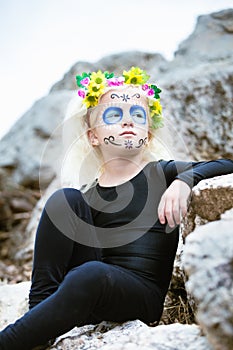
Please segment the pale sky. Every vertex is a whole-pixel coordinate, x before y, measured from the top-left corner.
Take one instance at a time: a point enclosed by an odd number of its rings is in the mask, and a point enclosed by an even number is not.
[[[1,55],[0,74],[1,80],[0,89],[1,117],[0,138],[6,133],[12,124],[30,108],[35,101],[47,94],[54,83],[62,78],[65,73],[78,61],[83,60],[94,62],[107,55],[133,50],[160,53],[170,61],[180,42],[187,38],[193,31],[197,20],[197,16],[233,7],[233,0],[101,0],[0,0],[0,39]]]

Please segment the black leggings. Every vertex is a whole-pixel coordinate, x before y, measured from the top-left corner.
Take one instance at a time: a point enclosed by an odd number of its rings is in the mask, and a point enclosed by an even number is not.
[[[6,327],[0,334],[0,350],[27,350],[44,343],[70,330],[75,326],[81,326],[87,324],[95,324],[104,320],[123,322],[128,320],[139,319],[148,324],[157,320],[161,317],[162,309],[162,304],[161,300],[154,290],[152,285],[141,277],[128,270],[115,265],[111,265],[101,261],[101,254],[98,248],[83,245],[69,238],[70,236],[60,232],[58,228],[48,214],[51,209],[63,218],[70,214],[66,212],[67,207],[63,202],[65,198],[78,216],[91,223],[92,219],[89,207],[85,203],[80,192],[74,189],[63,189],[54,193],[47,202],[43,211],[36,235],[31,289],[29,297],[29,311],[21,318],[14,323]],[[78,229],[71,220],[66,220],[67,233]]]

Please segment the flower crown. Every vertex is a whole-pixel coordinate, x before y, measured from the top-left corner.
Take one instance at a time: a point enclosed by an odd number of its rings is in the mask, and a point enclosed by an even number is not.
[[[100,95],[105,94],[106,88],[113,87],[121,86],[127,84],[131,84],[137,86],[141,86],[144,94],[148,97],[149,105],[150,115],[152,119],[152,127],[156,129],[163,126],[162,107],[160,103],[160,97],[159,95],[162,90],[157,87],[156,85],[147,83],[150,77],[146,72],[138,67],[133,67],[128,71],[124,70],[122,76],[115,76],[114,73],[104,72],[100,70],[97,72],[93,72],[89,73],[83,72],[82,75],[77,75],[76,78],[77,86],[79,87],[78,94],[82,99],[87,108],[95,107],[98,103]]]

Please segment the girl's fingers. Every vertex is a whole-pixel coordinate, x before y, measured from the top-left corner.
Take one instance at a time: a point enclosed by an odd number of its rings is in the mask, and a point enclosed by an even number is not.
[[[167,220],[168,224],[170,227],[174,227],[175,224],[173,216],[173,204],[172,200],[167,200],[165,204],[165,206],[164,210],[165,216]]]
[[[175,224],[178,224],[176,225],[180,224],[180,205],[179,200],[177,200],[173,202],[172,213],[174,220]]]
[[[158,217],[161,224],[164,224],[165,222],[165,213],[164,215],[165,201],[164,196],[162,196],[158,207]]]
[[[169,226],[174,227],[177,223],[177,225],[181,223],[181,218],[185,216],[187,212],[187,200],[189,196],[191,190],[187,184],[179,180],[175,180],[165,192],[161,198],[158,208],[158,217],[161,224],[165,224],[166,220]]]
[[[180,216],[179,205],[178,201],[174,201],[165,197],[162,197],[158,208],[158,217],[161,224],[164,224],[166,221],[167,219],[167,222],[170,227],[174,227],[176,223],[177,224],[178,224],[180,220]]]

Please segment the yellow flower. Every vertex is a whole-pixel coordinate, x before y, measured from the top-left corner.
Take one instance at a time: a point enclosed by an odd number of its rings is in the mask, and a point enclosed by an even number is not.
[[[104,94],[107,87],[115,87],[120,86],[126,84],[130,84],[141,87],[148,99],[150,112],[151,122],[151,127],[155,129],[163,126],[162,106],[159,101],[159,95],[161,91],[156,85],[151,84],[147,83],[150,77],[145,71],[138,67],[132,67],[128,71],[124,70],[122,76],[116,77],[114,73],[110,73],[106,71],[103,73],[100,69],[96,72],[89,73],[83,72],[82,75],[76,75],[76,81],[79,88],[78,92],[78,96],[82,98],[85,105],[87,109],[98,105],[100,96]]]
[[[127,72],[128,71],[123,71],[123,75],[125,79],[125,84],[128,84],[141,85],[145,84],[149,78],[149,74],[148,76],[145,71],[144,71],[138,67],[133,67]]]
[[[105,85],[103,83],[99,84],[95,83],[96,82],[91,81],[88,86],[88,93],[89,95],[98,97],[102,94],[103,94],[105,89]]]
[[[83,101],[83,102],[86,106],[88,108],[96,106],[98,103],[98,98],[95,96],[87,94]]]
[[[92,72],[90,78],[91,82],[92,82],[98,85],[105,83],[106,81],[105,75],[103,74],[101,70],[98,70],[98,72]]]
[[[162,107],[159,100],[150,100],[149,104],[150,108],[150,113],[152,118],[157,115],[157,116],[162,114]]]

